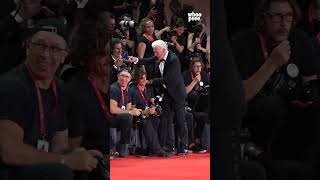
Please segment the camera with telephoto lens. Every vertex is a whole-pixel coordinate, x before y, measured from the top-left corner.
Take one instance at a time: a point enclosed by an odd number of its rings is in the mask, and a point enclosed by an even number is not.
[[[155,107],[155,112],[156,110],[157,114],[151,116],[159,117],[162,112],[161,101],[162,103],[162,97],[158,95],[158,96],[155,97],[154,101],[154,105],[151,105],[150,103],[150,107]]]
[[[271,90],[273,94],[278,94],[289,99],[291,99],[295,98],[297,88],[298,84],[298,80],[299,70],[297,66],[295,64],[291,63],[281,68],[279,72],[277,72],[273,75],[268,83],[270,84]]]
[[[204,85],[203,81],[201,81],[195,86],[194,90],[199,93],[202,94],[207,94],[209,92],[210,86],[211,85]]]
[[[134,20],[129,21],[121,20],[119,23],[120,26],[123,27],[135,28],[137,26],[137,22],[133,21]]]
[[[203,83],[201,80],[199,83],[200,86],[198,90],[200,94],[207,94],[209,91],[210,86],[208,85],[203,85]]]
[[[141,122],[146,118],[150,116],[154,117],[158,117],[160,116],[162,112],[162,108],[160,104],[162,101],[162,97],[160,96],[156,96],[154,102],[154,103],[153,105],[150,101],[148,104],[145,108],[145,110],[147,110],[152,107],[155,107],[156,114],[148,115],[143,115],[142,113],[137,117],[136,118],[136,122]]]

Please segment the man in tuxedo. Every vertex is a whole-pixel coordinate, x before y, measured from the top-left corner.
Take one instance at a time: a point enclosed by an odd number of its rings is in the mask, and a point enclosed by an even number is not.
[[[129,61],[135,64],[140,65],[145,65],[153,63],[157,65],[156,61],[160,61],[158,68],[160,72],[159,77],[153,81],[153,84],[161,84],[164,88],[164,94],[162,104],[163,112],[161,118],[159,129],[159,141],[161,146],[165,149],[170,150],[172,145],[168,143],[168,139],[167,132],[174,119],[176,120],[177,134],[180,139],[180,145],[178,151],[178,155],[187,155],[187,138],[188,140],[187,132],[185,124],[185,106],[186,92],[180,66],[179,58],[173,53],[168,51],[167,44],[162,40],[157,40],[152,43],[153,50],[155,56],[148,58],[143,59],[139,59],[136,57],[129,56]]]

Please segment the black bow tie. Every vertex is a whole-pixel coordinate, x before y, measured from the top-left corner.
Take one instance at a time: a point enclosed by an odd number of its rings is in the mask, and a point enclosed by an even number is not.
[[[164,59],[160,59],[160,62],[164,62],[165,60]]]

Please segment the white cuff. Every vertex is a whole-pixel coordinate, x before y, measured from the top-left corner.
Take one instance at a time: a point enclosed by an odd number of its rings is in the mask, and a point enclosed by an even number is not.
[[[139,60],[137,57],[137,60],[133,63],[136,64],[137,64]]]

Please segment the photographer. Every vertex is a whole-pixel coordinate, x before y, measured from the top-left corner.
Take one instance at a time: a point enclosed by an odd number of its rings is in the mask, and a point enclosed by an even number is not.
[[[129,155],[128,146],[130,139],[132,124],[133,116],[139,116],[143,110],[132,107],[131,91],[128,87],[128,83],[130,82],[131,78],[130,70],[126,68],[122,68],[118,74],[118,81],[114,83],[110,87],[110,113],[112,114],[111,121],[111,128],[118,128],[121,132],[120,143],[118,148],[120,157],[125,157]],[[115,143],[111,141],[111,156],[114,152],[114,147]],[[116,137],[111,137],[114,139]]]
[[[143,133],[146,140],[147,150],[146,156],[147,155],[165,157],[169,156],[169,154],[162,150],[159,144],[158,133],[157,133],[160,121],[159,116],[161,112],[161,106],[155,104],[155,98],[152,87],[147,85],[147,81],[146,74],[144,68],[136,68],[133,73],[133,80],[135,83],[131,89],[132,93],[132,97],[133,107],[143,110],[141,116],[139,116],[140,120],[143,125]]]
[[[140,8],[140,12],[139,21],[140,21],[145,18],[151,19],[154,23],[155,29],[158,30],[163,29],[167,24],[168,26],[168,18],[166,15],[164,5],[164,1],[162,0],[142,0]]]
[[[187,97],[187,101],[189,106],[192,110],[193,117],[196,125],[194,134],[195,138],[195,146],[191,149],[196,152],[207,152],[202,146],[203,143],[201,141],[204,128],[205,124],[209,122],[209,100],[208,96],[209,92],[208,93],[209,87],[209,78],[207,74],[203,70],[203,63],[201,57],[197,56],[192,58],[189,70],[185,71],[183,74],[184,83],[186,87]]]
[[[112,68],[111,69],[110,84],[112,84],[117,81],[117,75],[120,69],[121,69],[128,66],[127,65],[124,58],[122,57],[123,49],[122,43],[120,39],[113,39],[111,45],[111,59],[113,60],[111,63]]]
[[[317,62],[312,57],[312,49],[310,40],[304,33],[294,28],[299,19],[299,9],[294,0],[267,0],[262,2],[256,12],[255,29],[242,32],[236,35],[232,41],[233,52],[240,74],[242,78],[245,95],[245,99],[248,104],[247,112],[244,120],[245,126],[247,126],[252,134],[251,140],[268,153],[267,158],[296,160],[301,161],[315,165],[313,161],[318,161],[319,147],[317,144],[319,136],[317,132],[319,127],[318,120],[319,118],[317,96],[307,98],[307,92],[311,89],[304,91],[305,85],[316,79],[316,75],[319,71]],[[318,83],[312,83],[314,88],[319,89]],[[307,118],[308,122],[302,123],[301,120]]]
[[[191,53],[193,55],[200,55],[204,61],[202,62],[206,64],[208,60],[205,57],[205,53],[210,49],[207,49],[207,35],[205,31],[205,26],[200,20],[194,27],[193,25],[189,31],[187,42],[187,48],[190,54]]]
[[[115,30],[121,35],[121,38],[119,39],[122,39],[124,50],[128,55],[133,55],[135,43],[136,36],[135,27],[137,23],[133,21],[132,22],[132,17],[128,14],[123,14],[120,19],[119,25],[120,23],[120,28]]]
[[[187,39],[185,33],[184,35],[185,29],[185,25],[183,19],[179,18],[174,26],[173,30],[167,33],[171,42],[173,43],[172,52],[173,52],[179,57],[180,61],[181,68],[182,72],[187,69],[186,61],[184,55],[184,49]]]

